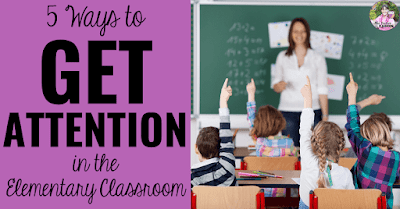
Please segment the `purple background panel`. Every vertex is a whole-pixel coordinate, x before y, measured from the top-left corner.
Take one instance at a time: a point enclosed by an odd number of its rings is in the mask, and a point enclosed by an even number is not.
[[[0,61],[1,65],[0,88],[1,107],[0,114],[0,208],[120,208],[188,208],[190,204],[190,78],[190,4],[189,0],[173,1],[72,1],[4,1],[0,9],[0,16],[2,20],[0,44]],[[79,71],[80,103],[57,105],[49,103],[43,96],[41,82],[41,60],[43,50],[47,43],[59,39],[69,40],[75,44],[79,52],[79,63],[66,63],[64,51],[57,51],[57,69],[56,73],[57,91],[62,95],[66,89],[66,81],[61,78],[61,71]],[[117,94],[117,104],[88,104],[88,40],[117,40],[117,51],[103,51],[103,65],[113,66],[113,76],[103,76],[102,94]],[[92,204],[88,204],[88,197],[77,196],[73,197],[42,196],[6,197],[8,182],[10,178],[22,179],[23,183],[61,183],[63,178],[65,184],[95,184],[96,191]],[[128,51],[118,51],[118,40],[152,40],[152,51],[143,51],[143,104],[128,104]],[[123,182],[125,190],[129,183],[145,185],[183,183],[186,194],[182,197],[181,195],[150,197],[146,193],[145,197],[102,197],[99,190],[103,178],[116,179],[117,185]],[[119,19],[115,28],[107,26],[104,36],[100,36],[100,27],[77,27],[76,23],[71,29],[72,11],[65,11],[66,5],[73,5],[76,14],[88,6],[87,11],[102,12],[100,18],[114,10]],[[40,119],[39,135],[39,147],[31,147],[31,119],[26,118],[26,112],[64,112],[64,118],[59,120],[59,147],[50,147],[50,119]],[[146,112],[156,112],[162,119],[162,142],[158,147],[152,148],[145,147],[141,140],[141,119]],[[94,137],[93,147],[85,147],[85,115],[91,112],[97,124],[97,113],[101,112],[105,113],[105,147],[99,147]],[[185,147],[180,147],[174,135],[173,147],[166,147],[166,139],[167,112],[172,112],[178,124],[180,112],[185,113]],[[10,147],[3,147],[8,119],[10,112],[19,112],[25,147],[18,147],[14,139]],[[75,132],[75,141],[82,142],[83,147],[66,147],[66,112],[84,113],[82,118],[75,118],[75,126],[80,126],[80,132]],[[95,154],[106,154],[110,160],[116,158],[120,167],[115,172],[97,172],[93,170]],[[112,119],[107,118],[107,113],[118,112],[126,113],[126,118],[121,119],[121,147],[112,147]],[[128,147],[128,112],[135,112],[137,116],[137,147]],[[125,23],[125,11],[130,4],[131,18],[136,11],[140,10],[145,20],[140,27],[127,27]],[[88,171],[73,172],[72,168],[74,157],[87,159],[91,166]],[[53,15],[47,16],[47,5],[57,5],[49,9],[57,14],[57,24],[53,27],[48,27],[47,22],[53,23]],[[150,124],[150,134],[155,129]]]

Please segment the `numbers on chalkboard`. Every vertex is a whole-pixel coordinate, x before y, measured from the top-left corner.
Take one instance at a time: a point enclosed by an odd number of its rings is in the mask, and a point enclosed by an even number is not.
[[[363,94],[359,94],[358,99],[359,101],[363,100],[367,98],[367,93],[361,93]]]
[[[363,62],[363,69],[366,70],[368,69],[368,62]]]
[[[355,45],[357,42],[357,37],[355,36],[351,36],[352,41],[352,45]]]
[[[365,92],[366,91],[368,90],[368,84],[364,84],[362,88]]]
[[[250,52],[249,53],[249,49],[247,47],[243,47],[243,49],[245,52],[245,57],[248,57]]]
[[[382,65],[383,64],[379,63],[376,65],[376,70],[380,70],[380,69]]]
[[[246,78],[250,78],[250,70],[249,69],[245,69],[246,73],[245,76]]]
[[[366,36],[363,38],[359,38],[356,36],[351,36],[352,44],[353,45],[363,45],[363,44],[367,46],[373,46],[377,45],[377,44],[376,40],[369,38],[371,37]]]
[[[369,82],[368,77],[368,73],[365,73],[364,71],[363,76],[362,81],[363,79],[363,81],[368,83]]]
[[[252,44],[262,44],[262,38],[250,38],[250,37],[246,35],[244,36],[232,36],[227,39],[227,43],[230,44],[243,44],[247,45]]]
[[[350,70],[354,69],[354,63],[352,61],[348,63],[350,64],[349,69]]]
[[[370,41],[369,37],[365,37],[364,40],[365,38],[364,44],[365,42],[365,45],[369,46],[370,45]]]
[[[372,81],[380,82],[381,80],[381,75],[376,75],[378,76],[371,76],[370,80],[371,78],[371,82]]]
[[[384,62],[386,58],[387,58],[389,54],[385,51],[382,51],[380,55],[380,61],[383,62]]]
[[[235,31],[243,31],[247,33],[251,31],[254,31],[255,29],[255,27],[250,25],[249,23],[243,23],[237,22],[235,23],[231,26],[229,30],[230,32]]]
[[[354,59],[355,54],[351,48],[350,49],[348,53],[349,56],[353,59]]]
[[[251,65],[251,63],[253,59],[251,58],[247,58],[245,62],[245,64],[246,62],[245,67],[250,67]]]
[[[239,75],[239,69],[234,69],[234,77],[238,77]]]

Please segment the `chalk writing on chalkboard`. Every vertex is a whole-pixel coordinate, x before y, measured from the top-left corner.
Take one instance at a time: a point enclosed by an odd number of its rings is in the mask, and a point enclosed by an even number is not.
[[[389,53],[387,51],[378,49],[379,42],[366,36],[365,37],[351,36],[351,46],[361,46],[363,47],[357,51],[350,47],[346,55],[350,58],[348,65],[348,70],[354,74],[359,87],[359,91],[357,100],[360,101],[368,97],[372,94],[382,94],[381,91],[384,87],[381,76],[382,72],[385,67],[385,61],[389,57]]]
[[[229,80],[229,84],[232,88],[233,96],[240,96],[247,95],[246,86],[250,81],[251,78],[254,78],[257,87],[256,94],[264,93],[262,86],[266,85],[267,70],[266,65],[269,61],[265,57],[266,48],[262,37],[257,36],[255,32],[256,28],[248,23],[244,23],[236,22],[229,28],[230,36],[226,38],[227,48],[224,54],[228,59],[226,71],[226,76]]]

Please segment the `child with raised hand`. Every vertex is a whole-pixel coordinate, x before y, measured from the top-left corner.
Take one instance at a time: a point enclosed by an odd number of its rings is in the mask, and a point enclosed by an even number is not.
[[[253,78],[251,82],[247,84],[246,89],[248,94],[247,111],[247,119],[250,125],[250,135],[256,145],[256,156],[261,157],[276,157],[295,156],[296,152],[296,148],[294,147],[294,143],[292,139],[286,136],[275,136],[286,127],[286,122],[281,112],[272,106],[268,105],[261,106],[256,115],[256,107],[255,96],[256,88]],[[286,188],[264,188],[265,197],[282,197],[286,196]],[[290,193],[294,196],[299,192],[294,190]]]
[[[300,192],[300,198],[299,208],[309,208],[309,195],[310,191],[319,188],[350,189],[354,189],[351,171],[348,169],[338,165],[340,153],[343,149],[345,145],[344,135],[339,126],[332,122],[322,121],[315,126],[313,132],[311,129],[314,119],[314,112],[312,108],[312,96],[310,80],[307,75],[307,83],[301,90],[304,100],[304,108],[301,115],[300,122],[300,143],[301,163]]]
[[[386,98],[387,97],[380,95],[374,94],[359,102],[357,102],[356,107],[359,112],[364,108],[371,105],[376,105],[380,104],[382,100]],[[374,113],[369,117],[374,117],[379,118],[383,120],[388,124],[390,131],[392,131],[392,123],[390,119],[385,113],[381,112],[382,113]],[[345,157],[350,158],[358,158],[352,148],[346,153]],[[356,168],[354,168],[351,170],[353,174],[354,172],[352,171]]]
[[[286,127],[286,122],[281,112],[272,106],[268,105],[261,106],[256,115],[256,106],[255,97],[256,87],[253,79],[251,79],[251,82],[247,84],[246,88],[248,93],[247,112],[247,119],[249,122],[251,130],[250,133],[256,146],[256,155],[262,157],[274,157],[293,156],[297,153],[292,139],[288,137],[284,136],[275,136]]]
[[[348,133],[348,137],[353,149],[356,154],[358,159],[355,166],[355,178],[354,182],[356,188],[374,188],[379,189],[386,194],[387,202],[387,208],[391,209],[393,206],[393,200],[392,187],[399,175],[400,169],[400,153],[393,150],[393,139],[391,138],[388,124],[382,119],[374,117],[368,118],[360,127],[360,122],[359,113],[356,106],[356,97],[358,88],[358,84],[354,82],[352,74],[350,72],[350,82],[346,87],[348,95],[347,124],[345,126]]]
[[[204,127],[199,133],[195,147],[195,151],[199,158],[200,163],[193,166],[191,170],[191,187],[200,185],[219,186],[236,186],[237,184],[235,173],[235,158],[233,154],[234,146],[232,142],[232,134],[230,128],[230,119],[228,106],[227,102],[232,94],[232,90],[230,86],[227,87],[228,79],[226,79],[221,90],[220,99],[220,106],[219,110],[220,120],[220,129],[213,127]]]

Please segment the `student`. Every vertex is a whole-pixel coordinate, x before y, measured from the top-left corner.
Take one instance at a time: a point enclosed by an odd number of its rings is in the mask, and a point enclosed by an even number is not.
[[[275,136],[285,128],[286,124],[285,119],[280,111],[273,107],[269,105],[265,105],[260,107],[256,115],[256,110],[255,93],[256,89],[255,84],[252,78],[251,81],[246,87],[248,95],[247,110],[247,119],[250,125],[251,130],[250,133],[256,146],[256,156],[265,157],[276,157],[293,156],[297,153],[292,139],[288,137],[284,136]]]
[[[360,111],[364,108],[371,105],[376,105],[380,104],[383,99],[387,97],[380,95],[374,94],[359,102],[357,102],[356,106],[358,111]],[[392,125],[390,119],[386,114],[382,113],[374,113],[369,117],[381,117],[388,125],[391,132],[392,130]],[[346,154],[345,157],[350,158],[357,158],[356,154],[355,153],[351,148]]]
[[[340,153],[343,149],[345,145],[344,135],[339,126],[332,122],[322,121],[315,126],[313,132],[311,129],[314,118],[314,112],[312,108],[312,96],[310,80],[307,75],[307,84],[303,86],[301,90],[304,100],[304,108],[301,115],[300,122],[300,137],[301,169],[300,186],[300,198],[299,208],[309,208],[309,192],[317,188],[351,189],[354,189],[353,181],[351,172],[348,169],[338,165]]]
[[[256,88],[253,78],[251,81],[246,87],[248,95],[247,110],[247,119],[251,127],[250,135],[256,145],[256,156],[263,157],[276,157],[295,156],[296,150],[292,139],[286,136],[275,136],[286,127],[286,122],[281,112],[272,106],[268,105],[261,106],[256,115],[256,109],[255,96]],[[286,188],[264,188],[265,197],[282,197],[286,196]],[[297,189],[290,193],[297,197]]]
[[[235,173],[235,158],[233,154],[234,146],[232,142],[232,134],[230,128],[230,119],[227,101],[232,94],[232,90],[230,86],[227,87],[228,79],[226,79],[221,91],[220,98],[220,107],[219,111],[220,119],[220,130],[213,127],[207,127],[202,129],[199,134],[195,146],[195,151],[199,158],[200,163],[193,166],[191,170],[191,187],[200,185],[221,186],[236,186],[237,184]]]
[[[397,152],[392,150],[393,146],[393,139],[391,138],[388,124],[380,118],[369,118],[360,126],[359,112],[356,107],[356,98],[358,86],[354,81],[351,72],[350,74],[350,82],[346,87],[348,95],[347,123],[345,127],[348,132],[348,137],[354,151],[358,158],[355,171],[355,179],[354,183],[356,188],[374,188],[379,189],[386,194],[387,202],[387,208],[391,209],[393,206],[393,200],[392,187],[394,183],[399,176],[400,168],[400,154]]]

